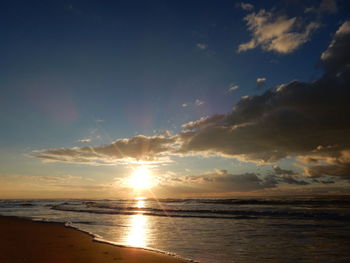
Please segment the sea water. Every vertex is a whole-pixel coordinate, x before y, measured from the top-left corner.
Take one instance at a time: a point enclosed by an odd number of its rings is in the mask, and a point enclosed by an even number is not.
[[[92,233],[100,239],[124,246],[138,247],[152,249],[168,253],[184,258],[203,263],[228,262],[246,263],[255,262],[350,262],[350,196],[322,196],[320,197],[278,197],[219,199],[160,199],[104,200],[0,200],[0,214],[25,217],[35,220],[67,223],[71,226]]]

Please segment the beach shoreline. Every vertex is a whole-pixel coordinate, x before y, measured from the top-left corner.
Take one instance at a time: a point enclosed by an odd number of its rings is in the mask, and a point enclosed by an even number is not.
[[[30,263],[42,263],[46,262],[59,263],[86,263],[91,262],[118,263],[129,262],[148,263],[146,262],[182,263],[187,261],[166,254],[141,248],[125,247],[112,244],[94,239],[93,235],[69,226],[66,226],[62,223],[32,221],[32,220],[24,218],[8,216],[0,216],[0,245],[2,252],[0,255],[0,262],[7,263],[27,262]]]

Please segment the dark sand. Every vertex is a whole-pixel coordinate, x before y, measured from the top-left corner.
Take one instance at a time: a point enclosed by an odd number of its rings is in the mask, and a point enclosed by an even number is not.
[[[15,263],[19,262],[24,263],[87,263],[91,262],[98,263],[115,263],[119,262],[138,263],[150,262],[157,263],[180,263],[185,261],[166,255],[151,251],[141,249],[120,247],[94,241],[91,236],[83,232],[70,228],[58,223],[42,223],[14,217],[6,217],[0,216],[0,263]]]

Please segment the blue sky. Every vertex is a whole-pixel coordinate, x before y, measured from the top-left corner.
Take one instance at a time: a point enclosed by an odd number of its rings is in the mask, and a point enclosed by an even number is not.
[[[2,5],[0,19],[1,49],[0,74],[0,118],[1,122],[0,139],[0,175],[9,185],[6,191],[15,193],[21,196],[18,184],[26,185],[29,178],[38,179],[35,187],[42,189],[27,195],[50,196],[56,196],[58,192],[52,192],[55,184],[46,185],[47,181],[39,179],[52,177],[55,182],[69,176],[76,179],[81,191],[75,195],[68,187],[58,190],[62,196],[78,196],[84,192],[84,185],[92,185],[97,188],[112,184],[129,174],[136,163],[122,163],[116,161],[114,165],[79,164],[69,156],[53,161],[52,156],[63,156],[62,153],[50,152],[50,158],[38,158],[37,152],[53,149],[71,149],[75,147],[110,145],[117,139],[130,138],[136,135],[175,137],[178,144],[185,141],[176,137],[182,133],[184,124],[217,114],[230,115],[233,106],[242,101],[243,96],[260,96],[269,90],[295,80],[305,83],[310,83],[321,78],[325,71],[320,56],[329,46],[336,32],[349,18],[349,7],[345,1],[252,1],[248,2],[220,1],[117,1],[102,3],[98,1],[12,1]],[[309,154],[298,152],[272,161],[242,158],[241,153],[225,155],[218,147],[198,151],[191,148],[186,154],[162,152],[161,157],[168,160],[151,167],[160,179],[164,173],[170,177],[221,175],[219,171],[225,170],[230,178],[247,173],[255,173],[259,179],[273,172],[276,165],[294,173],[289,175],[299,179],[306,167],[296,164],[296,158]],[[202,194],[230,195],[237,192],[246,192],[244,187],[227,192],[218,187]],[[243,51],[239,46],[250,41],[255,44]],[[341,184],[347,182],[341,177]],[[254,190],[267,190],[263,187]]]

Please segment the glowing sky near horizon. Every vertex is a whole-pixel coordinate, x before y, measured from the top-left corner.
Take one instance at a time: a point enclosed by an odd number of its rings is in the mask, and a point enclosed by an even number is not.
[[[349,188],[350,161],[349,122],[349,79],[346,75],[350,61],[346,47],[349,42],[350,8],[346,1],[325,0],[319,1],[147,1],[115,1],[108,3],[97,1],[57,1],[51,2],[15,0],[3,3],[0,12],[1,53],[0,70],[0,198],[65,197],[135,197],[137,191],[148,197],[217,196],[287,194],[347,193]]]

